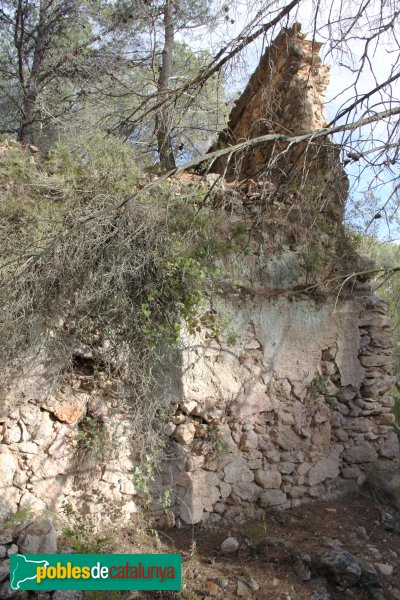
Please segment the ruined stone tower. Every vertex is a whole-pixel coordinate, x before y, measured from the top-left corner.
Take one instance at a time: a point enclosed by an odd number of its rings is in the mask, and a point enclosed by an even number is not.
[[[169,489],[172,518],[191,523],[261,515],[267,507],[288,508],[331,494],[360,488],[370,465],[393,463],[399,459],[399,441],[393,429],[392,368],[392,331],[386,303],[373,294],[367,282],[350,277],[351,285],[340,286],[350,271],[355,269],[358,258],[346,237],[342,220],[348,183],[331,140],[311,135],[300,143],[276,140],[215,161],[211,170],[223,176],[211,193],[215,210],[224,211],[224,234],[230,240],[238,230],[245,233],[243,246],[220,259],[221,277],[209,306],[223,315],[224,327],[217,336],[204,325],[201,332],[183,334],[179,354],[169,383],[170,411],[164,430],[169,459],[155,475],[154,484],[159,493]],[[27,505],[34,510],[56,510],[66,501],[83,515],[116,515],[127,519],[138,510],[140,491],[134,486],[134,470],[141,464],[129,431],[129,418],[101,389],[90,386],[63,386],[49,397],[45,391],[45,368],[22,383],[24,404],[13,409],[0,420],[0,468],[1,482],[0,509],[5,515]],[[323,111],[328,69],[318,56],[318,44],[307,41],[298,24],[281,32],[266,53],[233,110],[226,130],[219,136],[218,148],[269,133],[294,136],[319,130],[325,125]],[[80,420],[87,412],[103,422],[118,449],[104,462],[81,465],[73,444]],[[155,500],[151,509],[162,520],[163,506]],[[85,485],[76,472],[85,468]],[[82,359],[91,359],[82,348]]]

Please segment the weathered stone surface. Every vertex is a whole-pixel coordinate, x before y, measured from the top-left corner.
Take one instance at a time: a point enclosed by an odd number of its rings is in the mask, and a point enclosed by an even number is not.
[[[301,446],[302,440],[300,436],[289,426],[282,426],[278,429],[273,429],[270,433],[271,440],[275,442],[279,447],[285,450],[293,450],[298,448]]]
[[[183,398],[181,402],[181,405],[184,413],[189,414],[193,412],[196,409],[198,402],[195,400],[187,398]]]
[[[363,588],[368,588],[369,593],[374,590],[370,588],[380,588],[381,586],[376,569],[372,564],[368,562],[363,560],[359,560],[360,565],[362,570],[361,576],[359,582],[359,586]],[[373,594],[370,595],[373,597]]]
[[[7,560],[3,560],[0,564],[0,583],[9,578],[10,570],[10,559],[5,559]]]
[[[260,499],[260,504],[262,507],[277,506],[284,503],[286,500],[286,494],[280,490],[269,490],[262,493]]]
[[[302,189],[313,189],[326,199],[324,218],[334,230],[341,230],[347,183],[334,146],[325,140],[306,148],[298,143],[281,154],[282,144],[263,144],[244,152],[240,162],[224,163],[226,157],[216,161],[228,180],[217,183],[225,193],[227,230],[263,206],[256,228],[249,230],[249,251],[236,258],[241,283],[229,279],[230,268],[218,294],[222,314],[231,315],[235,336],[212,336],[206,322],[193,334],[183,325],[179,349],[169,372],[163,404],[168,420],[157,423],[164,428],[169,459],[153,477],[157,494],[167,485],[179,523],[218,522],[222,514],[239,519],[262,514],[259,504],[284,509],[335,490],[359,486],[365,479],[363,464],[384,458],[389,463],[399,456],[398,438],[393,430],[393,400],[385,395],[394,380],[391,369],[392,332],[386,304],[372,294],[365,283],[354,282],[354,294],[338,299],[328,296],[317,303],[305,294],[289,297],[274,292],[305,284],[304,259],[286,235],[293,236],[292,226],[307,226],[307,211],[300,211],[290,194],[280,190],[281,176],[290,165],[293,191],[299,171]],[[94,345],[74,339],[78,358],[91,361],[61,384],[51,397],[46,385],[46,371],[51,361],[42,354],[35,374],[21,381],[21,393],[12,391],[16,405],[9,410],[0,407],[0,515],[6,515],[20,507],[57,510],[66,498],[78,512],[94,516],[118,514],[127,519],[137,511],[132,473],[141,460],[132,435],[130,416],[122,396],[130,398],[132,391],[127,384],[125,394],[113,394],[118,387],[111,377],[93,377]],[[318,56],[318,50],[296,25],[283,31],[266,54],[231,114],[229,129],[220,135],[224,145],[272,131],[295,134],[325,126],[323,110],[327,70]],[[81,450],[78,423],[85,412],[100,421],[113,447]],[[110,345],[100,331],[95,334],[100,354]],[[319,241],[330,250],[335,246],[322,230]],[[259,166],[273,165],[268,175],[258,178]],[[363,577],[373,579],[373,568],[361,566]],[[163,508],[155,501],[151,506],[158,518]],[[283,231],[274,217],[286,214]],[[339,260],[337,268],[350,268]],[[197,176],[196,183],[208,181]]]
[[[312,467],[308,473],[308,479],[309,485],[314,486],[329,478],[330,479],[336,479],[339,474],[339,469],[340,453],[343,447],[337,447],[332,449],[329,455],[320,460]]]
[[[393,358],[390,356],[375,354],[377,355],[365,355],[360,358],[360,361],[363,366],[366,367],[384,366],[393,364]]]
[[[366,379],[362,388],[362,391],[364,395],[372,398],[378,395],[383,394],[387,392],[392,388],[396,381],[396,377],[389,375],[383,375],[383,377],[379,379],[371,378],[373,379]]]
[[[0,529],[0,544],[8,544],[12,543],[13,539],[12,529],[6,528],[4,529]]]
[[[244,433],[241,438],[240,443],[241,448],[245,451],[250,451],[256,449],[258,446],[258,434],[251,430]]]
[[[42,519],[30,525],[24,530],[19,539],[18,542],[19,549],[22,554],[31,554],[46,553],[51,554],[57,552],[57,533],[50,519]]]
[[[22,453],[29,454],[37,454],[39,449],[38,445],[34,442],[23,442],[19,444],[18,448]]]
[[[242,500],[254,503],[259,497],[262,491],[262,490],[256,483],[252,482],[246,482],[240,481],[232,484],[232,494],[237,496]]]
[[[12,484],[13,479],[15,472],[17,468],[17,462],[16,458],[12,452],[4,445],[0,445],[0,481],[3,486],[8,486]]]
[[[25,425],[29,427],[29,429],[39,424],[42,415],[41,414],[39,407],[31,403],[24,405],[20,407],[20,414],[21,418]]]
[[[272,403],[267,393],[267,388],[263,383],[258,383],[253,385],[248,394],[241,396],[238,401],[236,408],[236,415],[240,420],[252,415],[272,410]]]
[[[120,470],[113,470],[105,469],[103,473],[102,474],[101,479],[106,482],[114,485],[118,485],[122,477],[122,474],[118,471]]]
[[[237,445],[233,439],[231,431],[228,424],[220,424],[215,426],[215,431],[217,439],[218,439],[222,442],[224,449],[226,453],[233,452],[237,453]]]
[[[20,508],[27,508],[33,512],[38,513],[46,509],[47,507],[46,503],[41,499],[36,496],[28,490],[25,490],[22,495],[20,501]]]
[[[292,474],[295,469],[295,464],[290,462],[281,462],[278,466],[279,471],[283,474]]]
[[[293,565],[295,573],[300,577],[302,581],[309,581],[311,578],[311,567],[312,563],[311,558],[309,554],[300,550],[298,550],[292,553]]]
[[[133,500],[129,500],[128,502],[124,501],[122,507],[122,514],[126,519],[130,519],[132,515],[138,513],[140,508],[138,504],[136,504]]]
[[[180,425],[178,425],[175,431],[174,436],[177,442],[187,445],[193,441],[196,429],[194,423],[187,422]]]
[[[257,483],[266,489],[277,489],[281,486],[282,478],[281,473],[276,469],[272,469],[260,470],[256,470],[254,473],[254,478]]]
[[[400,454],[399,438],[396,433],[393,431],[388,433],[386,437],[380,441],[379,447],[380,453],[382,457],[392,459],[399,458]]]
[[[362,472],[359,468],[355,467],[349,467],[347,468],[343,468],[341,472],[342,476],[346,479],[357,479],[361,474],[362,476]]]
[[[209,581],[206,585],[207,591],[207,595],[212,596],[218,596],[220,593],[220,588],[216,583]]]
[[[52,596],[52,600],[81,600],[84,598],[84,594],[82,591],[76,590],[72,591],[62,590],[56,590]]]
[[[11,444],[20,442],[22,437],[22,431],[19,425],[15,422],[14,422],[7,428],[6,429],[3,438],[3,442],[7,444]]]
[[[350,553],[345,550],[332,550],[322,554],[319,559],[319,563],[322,570],[330,577],[332,577],[336,584],[346,588],[356,585],[359,581],[362,573],[362,569],[359,561]]]
[[[238,598],[242,598],[242,597],[246,598],[250,597],[252,592],[249,586],[243,581],[239,580],[237,584],[236,591],[236,593]]]
[[[338,346],[338,350],[335,361],[339,369],[340,377],[340,382],[342,386],[358,389],[365,377],[365,371],[358,359],[354,346],[355,343],[358,343],[359,335],[358,312],[358,306],[348,306],[342,322],[343,328],[339,333],[337,342]]]
[[[19,425],[21,429],[22,434],[21,439],[24,442],[31,440],[31,436],[32,437],[27,428],[24,422],[21,420],[19,423]]]
[[[163,433],[167,436],[172,436],[176,429],[176,425],[174,423],[170,422],[166,424],[163,430]]]
[[[254,480],[254,475],[251,470],[247,466],[247,462],[242,455],[237,455],[228,465],[224,467],[224,481],[228,483],[236,483],[241,481],[244,482],[249,482]]]
[[[371,462],[375,461],[378,457],[376,450],[369,443],[365,442],[364,443],[357,445],[352,446],[344,451],[344,456],[345,460],[349,463],[362,463]]]
[[[66,439],[69,432],[68,427],[64,424],[58,431],[54,440],[48,449],[48,454],[55,458],[59,458],[65,453]]]
[[[133,482],[134,481],[124,479],[121,483],[120,485],[120,489],[123,494],[132,495],[138,494],[137,493],[137,491]]]
[[[232,537],[227,537],[222,543],[220,548],[222,554],[231,554],[235,552],[239,549],[239,542],[236,538]]]
[[[0,600],[7,600],[11,599],[15,592],[12,592],[10,589],[9,583],[10,582],[6,581],[0,585]]]
[[[232,490],[232,486],[229,484],[223,481],[219,481],[218,484],[217,484],[220,490],[221,496],[221,498],[225,500],[226,499],[230,496]]]
[[[76,398],[70,401],[66,400],[59,402],[55,402],[54,405],[49,406],[48,411],[49,409],[59,421],[69,424],[76,423],[83,417],[85,409],[85,404],[81,402]]]
[[[296,499],[304,497],[307,493],[308,491],[308,487],[304,485],[298,485],[300,486],[295,486],[291,487],[288,493],[288,496],[293,499]]]
[[[385,576],[389,577],[390,576],[393,574],[393,566],[385,563],[376,563],[376,566],[380,572],[381,573]]]
[[[220,499],[220,491],[218,485],[218,477],[213,473],[208,473],[202,470],[194,473],[185,473],[185,480],[183,477],[181,481],[185,490],[183,496],[179,497],[177,503],[180,508],[180,517],[185,523],[192,524],[198,523],[202,520],[204,511],[211,512],[215,503]]]
[[[12,544],[7,550],[7,556],[10,556],[12,554],[17,554],[18,552],[18,546],[16,544]]]
[[[325,361],[332,361],[335,357],[337,352],[337,348],[336,347],[332,347],[327,349],[322,350],[321,355],[322,360]]]
[[[54,423],[51,416],[49,412],[43,411],[38,419],[38,426],[35,432],[35,441],[50,440],[54,438],[56,434],[54,427]]]

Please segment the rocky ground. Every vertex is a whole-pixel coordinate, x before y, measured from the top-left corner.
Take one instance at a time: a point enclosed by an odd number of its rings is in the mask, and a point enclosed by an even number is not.
[[[261,521],[251,521],[230,525],[201,525],[157,531],[137,527],[125,530],[119,538],[113,540],[113,547],[104,547],[101,551],[122,553],[153,552],[180,552],[183,558],[183,590],[179,592],[88,592],[84,595],[79,592],[55,592],[52,600],[137,600],[170,598],[176,600],[220,599],[279,600],[338,600],[344,598],[363,600],[400,600],[400,527],[399,514],[366,495],[354,497],[326,502],[318,502],[283,512],[268,510]],[[54,551],[57,546],[57,536],[50,519],[39,522],[22,524],[1,529],[0,600],[33,600],[39,596],[28,592],[10,593],[8,584],[7,555],[19,551],[23,553]],[[72,551],[62,546],[66,540],[58,536],[58,552]],[[41,592],[40,600],[50,600],[50,594]]]
[[[247,598],[257,600],[338,600],[344,598],[365,599],[370,598],[392,600],[400,599],[400,535],[387,529],[391,527],[384,509],[368,496],[315,503],[284,512],[266,512],[263,522],[249,522],[228,527],[198,527],[162,532],[167,545],[183,554],[185,587],[181,598],[193,599],[213,597],[219,599]],[[224,554],[221,546],[224,542],[230,552]],[[224,541],[231,536],[239,545],[232,541]],[[164,597],[153,594],[153,598]]]

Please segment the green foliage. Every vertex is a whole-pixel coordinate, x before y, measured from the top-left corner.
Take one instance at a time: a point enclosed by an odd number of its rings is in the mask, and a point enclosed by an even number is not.
[[[232,330],[228,332],[228,333],[226,342],[229,347],[232,347],[236,345],[239,338],[239,334],[236,332]]]
[[[65,501],[62,506],[61,511],[68,524],[62,528],[62,534],[66,542],[71,545],[76,552],[80,554],[103,553],[110,541],[108,537],[99,537],[96,533],[94,525],[89,520],[85,520],[75,511],[70,503]]]
[[[94,362],[105,377],[114,380],[117,398],[127,406],[132,418],[132,427],[137,443],[153,433],[163,412],[161,399],[164,392],[159,385],[159,372],[168,365],[180,339],[182,326],[191,335],[206,329],[207,335],[217,337],[220,332],[219,315],[208,307],[208,297],[219,274],[216,262],[231,244],[232,237],[225,215],[200,204],[196,193],[178,194],[171,183],[154,184],[139,190],[138,172],[129,147],[115,139],[98,137],[88,141],[76,139],[74,152],[60,145],[45,159],[33,165],[29,153],[18,146],[4,151],[0,184],[6,191],[0,210],[0,229],[2,236],[0,263],[7,266],[0,270],[0,355],[8,367],[3,370],[0,385],[8,385],[25,361],[37,353],[52,356],[48,381],[56,383],[73,367],[75,339],[91,347]],[[78,439],[82,451],[98,451],[106,445],[100,423],[88,416],[79,426]],[[122,392],[129,385],[130,394]],[[237,235],[244,233],[239,226]],[[197,207],[193,209],[194,196]]]
[[[67,145],[59,144],[49,152],[49,157],[45,165],[47,170],[54,176],[61,177],[64,183],[68,182],[74,185],[74,191],[88,196],[100,192],[110,199],[123,198],[135,192],[138,181],[138,170],[133,158],[132,148],[111,136],[105,137],[101,132],[97,132],[88,139],[81,136]]]
[[[173,260],[165,260],[161,265],[164,275],[162,290],[155,290],[153,294],[147,296],[146,302],[141,303],[141,309],[145,319],[145,323],[142,330],[154,346],[161,339],[166,339],[170,342],[177,343],[181,332],[181,326],[178,320],[168,325],[159,322],[160,309],[166,304],[173,304],[177,307],[179,316],[186,324],[190,334],[201,331],[201,322],[200,317],[203,298],[203,290],[205,286],[207,271],[196,259],[190,256],[179,256]]]
[[[251,523],[246,526],[244,533],[249,542],[249,549],[252,554],[259,557],[264,555],[267,550],[268,552],[268,545],[266,539],[268,531],[264,520],[260,523],[255,524]]]
[[[147,503],[152,499],[152,489],[151,491],[152,482],[154,482],[154,458],[153,454],[147,453],[144,458],[142,466],[137,466],[134,472],[133,479],[134,485],[138,493],[142,495]]]
[[[141,495],[144,507],[148,507],[154,500],[157,500],[166,514],[171,511],[172,499],[172,491],[170,488],[166,488],[161,491],[157,490],[155,486],[155,461],[156,457],[152,454],[148,453],[145,456],[141,466],[137,466],[134,471],[133,480],[136,491]]]
[[[320,395],[325,395],[327,390],[328,378],[327,376],[321,376],[312,380],[308,389],[308,400],[314,400]]]
[[[6,526],[14,526],[22,523],[30,519],[33,513],[31,508],[29,504],[24,506],[17,509],[17,511],[8,517],[5,522]]]
[[[165,513],[167,513],[171,511],[172,499],[172,492],[170,488],[166,488],[163,492],[160,497],[159,501]]]
[[[103,422],[95,417],[89,416],[85,416],[80,422],[78,426],[78,430],[75,438],[78,444],[78,449],[84,453],[89,452],[99,455],[104,454],[109,444],[109,438]]]
[[[229,449],[227,444],[218,431],[217,428],[209,427],[208,432],[208,439],[211,444],[213,453],[216,457],[220,457],[226,455]]]
[[[9,230],[17,231],[20,237],[31,237],[40,238],[52,232],[59,232],[62,228],[62,223],[67,204],[68,190],[64,179],[49,174],[38,169],[27,152],[19,146],[11,147],[3,154],[0,166],[0,187],[2,194],[2,200],[0,204],[0,222],[5,230],[6,237]]]
[[[206,151],[210,141],[210,132],[218,133],[225,126],[228,116],[228,108],[225,102],[224,81],[221,76],[214,76],[203,84],[196,92],[196,100],[187,111],[187,102],[185,98],[179,99],[174,108],[176,126],[172,129],[174,147],[178,158],[188,158]],[[174,47],[173,72],[171,84],[172,88],[181,86],[185,82],[196,76],[209,63],[211,56],[209,50],[201,50],[195,53],[185,42],[175,42]],[[200,7],[201,3],[196,3],[196,10]]]

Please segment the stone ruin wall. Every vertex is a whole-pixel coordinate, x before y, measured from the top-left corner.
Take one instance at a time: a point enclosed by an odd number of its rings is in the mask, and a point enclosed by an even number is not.
[[[221,314],[229,315],[231,335],[215,340],[206,329],[199,335],[183,337],[181,357],[171,372],[170,417],[163,428],[169,458],[156,473],[152,482],[154,501],[150,508],[161,524],[210,522],[261,515],[266,508],[286,508],[318,498],[360,488],[370,470],[399,460],[399,442],[393,427],[393,399],[388,395],[395,379],[392,374],[392,330],[386,303],[375,296],[366,282],[358,282],[342,297],[313,298],[308,294],[275,293],[277,289],[290,291],[305,282],[296,248],[283,244],[274,255],[270,247],[274,227],[271,215],[259,232],[262,242],[238,259],[232,258],[240,275],[240,286],[233,279],[215,293]],[[112,382],[95,383],[92,370],[83,368],[51,395],[46,389],[46,368],[44,364],[26,376],[12,395],[21,401],[0,410],[0,518],[25,507],[60,514],[66,502],[79,513],[95,519],[129,520],[143,501],[143,492],[135,486],[134,470],[142,465],[130,427],[129,414],[112,396]],[[277,37],[231,116],[230,127],[220,138],[227,144],[286,126],[293,134],[323,125],[322,107],[327,71],[297,26]],[[324,143],[307,163],[309,177],[333,198],[336,209],[325,215],[340,227],[346,183],[332,146]],[[248,197],[238,183],[221,185],[228,221],[234,224],[239,210],[253,213],[256,182],[251,178]],[[277,148],[265,145],[244,155],[240,163],[240,180],[249,179],[274,156]],[[93,433],[99,438],[95,452],[79,452],[79,441],[87,417],[104,428]],[[83,345],[76,353],[82,364],[90,365],[91,355]],[[165,513],[161,500],[164,490],[170,490],[171,509]],[[270,190],[284,184],[272,169]],[[273,211],[278,212],[289,196],[272,200]],[[213,167],[232,179],[228,166],[222,162]],[[261,109],[271,116],[271,106],[275,106],[274,122],[264,118]],[[265,105],[265,85],[274,103]],[[343,184],[333,186],[335,171]],[[289,157],[295,167],[296,152]]]
[[[169,459],[154,481],[155,497],[164,489],[172,489],[171,501],[174,514],[186,523],[261,515],[265,507],[287,508],[328,494],[355,490],[364,483],[369,468],[375,468],[376,461],[393,462],[399,458],[399,442],[393,427],[393,400],[388,394],[394,380],[391,371],[392,330],[386,303],[365,290],[347,302],[318,306],[312,301],[258,299],[247,295],[224,300],[235,312],[235,341],[230,345],[218,344],[202,335],[188,338],[180,373],[180,384],[171,400],[177,408],[164,430],[169,442]],[[48,510],[59,514],[66,501],[82,514],[126,520],[137,511],[142,499],[134,484],[134,469],[141,464],[129,432],[129,421],[100,389],[87,393],[87,378],[81,376],[81,386],[76,389],[65,387],[45,400],[38,393],[26,398],[26,403],[1,419],[0,472],[2,491],[0,506],[3,516],[25,506],[38,511]],[[76,452],[79,423],[85,414],[102,418],[113,443],[106,462],[99,457],[87,461]],[[151,509],[165,522],[162,508],[156,501]]]
[[[322,62],[319,53],[322,43],[307,40],[300,24],[296,23],[291,28],[283,29],[263,55],[245,90],[232,109],[226,129],[221,132],[212,150],[240,143],[260,136],[272,134],[290,136],[297,136],[318,130],[327,126],[324,109],[325,105],[325,93],[329,80],[329,67]],[[227,181],[254,178],[274,182],[287,197],[298,197],[299,190],[316,195],[315,201],[322,207],[322,215],[334,225],[341,225],[348,188],[347,177],[338,159],[338,151],[330,141],[322,137],[294,144],[288,147],[287,143],[279,140],[259,144],[235,155],[226,155],[215,160],[211,166],[213,172],[222,174]]]
[[[183,398],[178,412],[171,420],[167,430],[181,447],[175,450],[176,459],[166,467],[163,482],[174,481],[176,485],[178,513],[184,522],[219,521],[222,515],[228,518],[258,517],[266,507],[288,508],[333,493],[339,494],[358,489],[365,482],[368,470],[377,460],[392,461],[399,457],[399,442],[393,427],[393,399],[387,394],[394,382],[391,372],[392,332],[386,304],[366,290],[351,300],[341,303],[335,308],[333,304],[317,306],[311,301],[263,300],[246,297],[234,300],[237,341],[232,347],[224,347],[208,342],[200,336],[187,347],[183,367]]]

